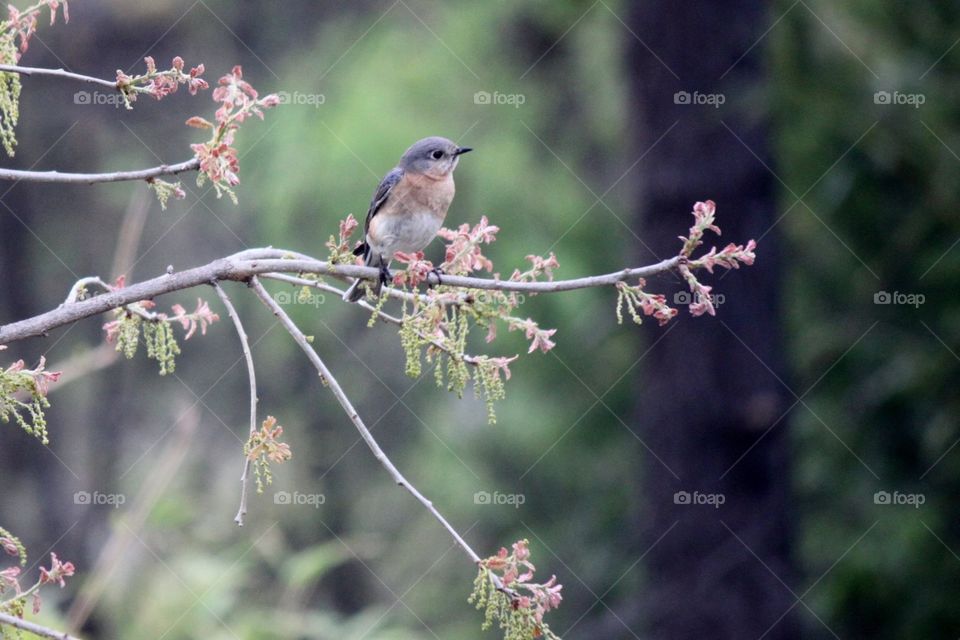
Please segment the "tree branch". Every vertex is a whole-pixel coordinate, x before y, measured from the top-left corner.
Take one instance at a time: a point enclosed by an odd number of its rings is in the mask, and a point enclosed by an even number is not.
[[[79,639],[64,632],[54,630],[32,622],[4,613],[0,613],[0,625],[7,625],[29,632],[38,636],[55,640],[79,640]]]
[[[76,73],[66,71],[62,69],[56,69],[32,67],[4,64],[0,64],[0,71],[5,72],[10,72],[28,76],[50,76],[80,81],[82,82],[96,84],[117,91],[119,91],[116,81],[111,81]]]
[[[71,173],[55,171],[35,171],[0,168],[0,180],[10,180],[47,183],[86,184],[117,182],[121,181],[150,180],[158,177],[178,174],[199,169],[199,161],[196,157],[186,161],[171,165],[162,165],[142,170],[99,173]]]
[[[254,364],[249,344],[249,340],[238,315],[232,303],[226,293],[218,283],[214,281],[213,285],[234,324],[237,333],[240,340],[248,372],[250,392],[250,426],[249,430],[251,438],[256,432],[258,395]],[[241,477],[241,498],[239,508],[234,521],[241,527],[244,523],[244,517],[247,511],[247,500],[249,484],[249,475],[250,459],[244,455],[245,460]]]
[[[253,276],[250,280],[250,286],[264,304],[271,310],[317,370],[323,384],[329,388],[376,458],[397,484],[409,492],[439,521],[474,564],[481,565],[482,560],[458,532],[423,494],[405,478],[381,448],[361,418],[338,382],[302,332],[281,307],[264,288],[257,277]],[[512,589],[506,587],[497,575],[488,573],[496,589],[502,592],[512,599],[519,597]]]
[[[275,249],[248,250],[186,271],[170,273],[81,301],[62,305],[58,308],[30,318],[0,326],[0,345],[31,337],[44,335],[52,329],[135,302],[152,299],[161,295],[219,281],[247,281],[253,276],[275,272],[298,273],[312,273],[343,278],[363,278],[372,280],[380,276],[377,268],[354,265],[334,264]],[[539,282],[520,282],[505,280],[458,276],[442,276],[442,284],[457,287],[530,293],[549,293],[595,287],[611,286],[629,279],[649,277],[676,269],[681,261],[678,256],[652,265],[574,279]],[[430,274],[426,281],[430,284],[440,284],[437,274]],[[274,256],[293,255],[292,260],[273,257],[258,259],[260,255]],[[396,292],[405,295],[412,295],[405,292]]]
[[[447,530],[457,543],[474,563],[478,563],[482,560],[469,545],[426,497],[417,490],[402,474],[383,451],[330,371],[305,336],[277,302],[273,299],[255,276],[250,279],[250,285],[264,304],[271,310],[317,370],[323,383],[329,388],[376,458],[392,477],[395,482],[413,495]]]

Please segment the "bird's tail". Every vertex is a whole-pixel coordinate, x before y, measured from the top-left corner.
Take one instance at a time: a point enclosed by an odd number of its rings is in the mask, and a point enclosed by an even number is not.
[[[358,278],[353,283],[343,294],[343,300],[350,302],[356,302],[363,298],[368,290],[376,297],[380,295],[382,284],[379,279],[372,281],[360,278]],[[373,251],[369,251],[366,256],[365,265],[373,267],[380,268],[381,264],[380,256]]]

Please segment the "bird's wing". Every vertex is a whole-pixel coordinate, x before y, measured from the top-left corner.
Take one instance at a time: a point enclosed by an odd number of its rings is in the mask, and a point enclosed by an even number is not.
[[[400,181],[404,174],[404,171],[398,167],[390,171],[382,180],[378,186],[371,201],[365,221],[364,232],[364,242],[354,250],[354,255],[361,255],[365,253],[366,247],[366,234],[369,229],[370,223],[372,219],[377,213],[389,197],[392,190]]]

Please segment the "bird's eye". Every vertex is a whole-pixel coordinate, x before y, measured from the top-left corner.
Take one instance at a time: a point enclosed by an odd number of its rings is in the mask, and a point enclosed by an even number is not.
[[[443,151],[439,150],[435,150],[431,155],[433,159],[440,160],[443,156]]]

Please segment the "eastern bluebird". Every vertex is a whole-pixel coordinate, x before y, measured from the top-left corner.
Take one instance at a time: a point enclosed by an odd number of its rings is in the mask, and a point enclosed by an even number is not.
[[[455,186],[452,174],[458,163],[460,155],[473,149],[459,146],[450,140],[442,137],[429,137],[418,141],[406,150],[396,167],[389,172],[378,185],[368,210],[364,231],[364,242],[353,251],[354,255],[363,255],[365,265],[380,268],[380,279],[373,283],[357,279],[344,294],[344,300],[355,302],[362,298],[367,287],[377,297],[383,284],[390,278],[388,267],[396,252],[414,253],[421,250],[428,245],[442,225],[455,193]]]

